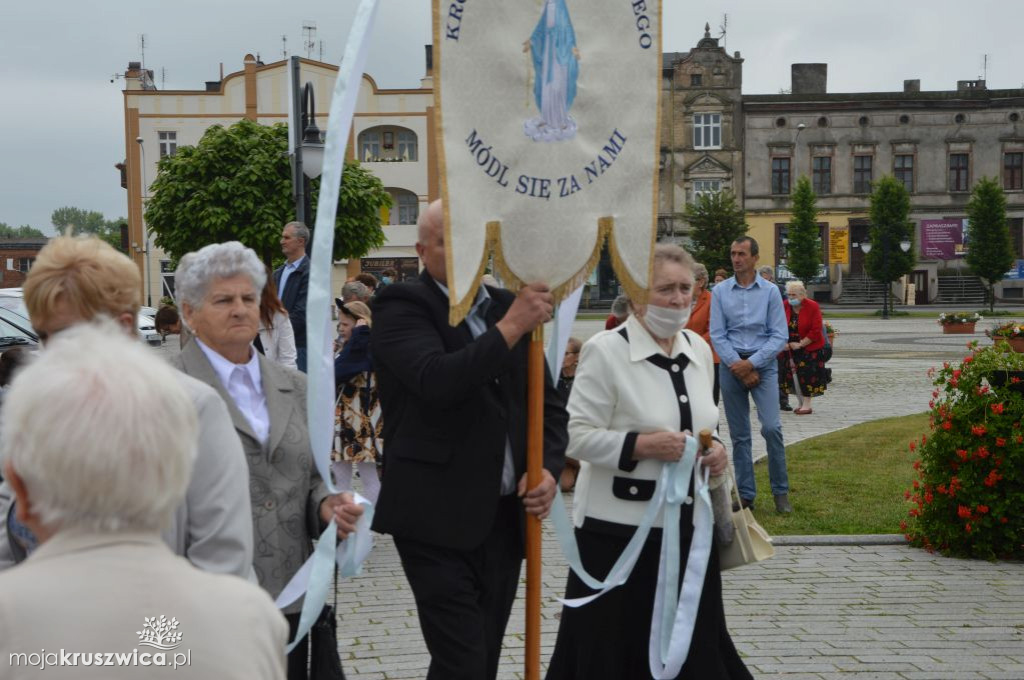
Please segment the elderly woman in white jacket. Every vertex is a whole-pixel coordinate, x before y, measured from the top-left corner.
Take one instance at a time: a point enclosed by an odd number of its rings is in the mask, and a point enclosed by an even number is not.
[[[574,502],[574,523],[583,566],[595,578],[604,579],[634,533],[654,493],[663,464],[681,459],[687,433],[717,429],[718,411],[712,397],[714,363],[709,345],[697,333],[683,330],[690,313],[694,280],[692,258],[679,246],[663,244],[655,248],[653,275],[647,305],[633,305],[633,313],[621,327],[599,333],[584,345],[568,406],[570,443],[566,454],[582,461]],[[627,582],[580,608],[564,607],[547,679],[651,678],[648,650],[657,581],[662,522],[660,514]],[[677,677],[707,680],[730,680],[751,678],[733,645],[725,625],[717,551],[712,546],[688,657]],[[716,439],[700,458],[712,475],[724,474],[728,462],[724,446]],[[685,561],[693,531],[693,504],[683,504],[680,515],[680,553]],[[565,597],[583,597],[595,593],[570,571]]]

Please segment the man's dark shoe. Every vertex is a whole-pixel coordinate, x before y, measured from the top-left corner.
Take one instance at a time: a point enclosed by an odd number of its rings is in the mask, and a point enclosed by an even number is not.
[[[749,509],[753,510],[754,506],[754,499],[741,499],[741,507],[745,509],[749,508]]]
[[[780,410],[785,411],[793,411],[793,407],[787,402],[780,402]]]
[[[783,514],[788,514],[793,512],[793,509],[788,500],[788,494],[774,495],[775,507],[777,512]]]

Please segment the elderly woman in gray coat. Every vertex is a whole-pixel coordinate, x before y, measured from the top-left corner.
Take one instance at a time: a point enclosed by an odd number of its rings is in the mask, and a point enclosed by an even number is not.
[[[307,426],[306,377],[297,371],[268,360],[252,346],[258,332],[260,293],[266,281],[266,270],[254,251],[237,242],[210,245],[183,257],[174,277],[184,319],[196,337],[173,361],[181,371],[214,387],[224,399],[248,460],[255,548],[254,567],[260,585],[276,598],[312,552],[311,540],[332,517],[337,520],[340,538],[353,531],[362,509],[349,493],[330,495],[314,465]],[[289,654],[288,680],[306,678],[306,643],[302,643]],[[301,600],[283,609],[294,635],[301,606]]]

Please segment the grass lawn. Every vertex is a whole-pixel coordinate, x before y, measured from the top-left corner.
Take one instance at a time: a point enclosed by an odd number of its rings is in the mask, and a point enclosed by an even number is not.
[[[799,535],[900,533],[899,522],[905,518],[909,507],[903,497],[913,478],[912,463],[917,454],[908,451],[908,443],[929,430],[927,413],[872,421],[787,446],[787,465],[790,483],[790,500],[795,512],[788,516],[775,513],[769,486],[766,459],[754,465],[758,491],[755,516],[770,534]]]

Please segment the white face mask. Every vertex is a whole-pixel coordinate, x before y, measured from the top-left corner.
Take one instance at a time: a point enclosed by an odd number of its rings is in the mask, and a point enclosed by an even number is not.
[[[686,326],[690,316],[690,308],[686,307],[679,309],[663,307],[648,304],[643,316],[643,320],[648,329],[655,337],[665,339],[672,337]]]

